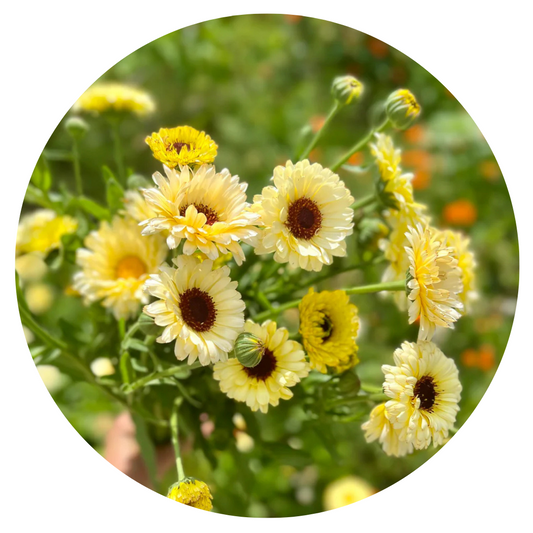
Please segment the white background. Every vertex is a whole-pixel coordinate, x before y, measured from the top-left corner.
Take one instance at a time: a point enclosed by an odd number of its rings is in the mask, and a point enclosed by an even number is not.
[[[531,321],[526,302],[532,294],[531,210],[533,94],[528,2],[522,1],[418,1],[315,2],[278,1],[156,2],[94,0],[90,2],[57,1],[4,3],[2,10],[1,134],[2,275],[5,300],[0,308],[2,329],[0,477],[0,529],[9,533],[23,531],[175,531],[187,527],[216,527],[219,532],[252,527],[259,532],[275,526],[328,530],[345,524],[350,530],[389,531],[482,531],[527,529],[531,504],[531,373],[532,360]],[[59,120],[87,87],[117,61],[152,40],[187,25],[222,16],[254,12],[308,15],[347,25],[386,41],[425,67],[451,91],[475,120],[497,157],[513,201],[519,233],[522,276],[516,318],[508,348],[490,388],[469,421],[440,453],[404,480],[363,502],[331,512],[277,522],[270,519],[239,519],[179,506],[132,481],[101,458],[70,426],[47,392],[29,356],[17,311],[14,281],[14,253],[16,228],[24,192],[38,157]]]

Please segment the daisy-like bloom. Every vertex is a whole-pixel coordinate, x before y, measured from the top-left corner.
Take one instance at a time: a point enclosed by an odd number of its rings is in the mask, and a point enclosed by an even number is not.
[[[140,303],[148,303],[148,296],[143,292],[142,288],[149,275],[156,272],[160,264],[165,260],[168,250],[162,237],[154,236],[147,238],[141,236],[138,225],[133,219],[116,217],[110,223],[103,221],[99,229],[90,233],[85,240],[85,248],[78,248],[76,262],[82,269],[74,277],[73,288],[83,296],[86,304],[101,300],[104,307],[111,309],[116,319],[134,317],[139,311]]]
[[[261,410],[262,413],[267,413],[269,405],[277,406],[280,399],[288,400],[294,395],[289,388],[295,385],[309,373],[309,366],[305,359],[305,355],[300,343],[289,339],[289,334],[286,328],[278,328],[275,322],[267,321],[260,325],[248,320],[245,325],[245,331],[253,335],[260,340],[263,350],[261,361],[253,368],[244,367],[235,357],[214,366],[214,379],[219,380],[221,390],[230,398],[243,402],[253,411]]]
[[[447,245],[453,247],[455,251],[455,256],[458,261],[458,265],[462,273],[463,291],[460,296],[465,312],[473,301],[478,298],[478,294],[476,290],[475,275],[475,271],[476,263],[474,255],[469,248],[470,239],[460,232],[449,230],[444,230],[438,233],[438,238],[446,241]]]
[[[61,216],[56,214],[53,210],[45,209],[40,209],[22,217],[18,226],[16,242],[16,255],[34,252],[45,254],[60,247],[62,236],[68,234],[75,232],[78,226],[78,222],[73,218],[69,216]]]
[[[462,272],[459,267],[454,248],[447,246],[445,240],[440,238],[437,231],[428,226],[418,225],[414,228],[410,228],[406,234],[410,246],[406,248],[409,259],[409,269],[407,277],[407,288],[409,324],[420,318],[419,340],[431,340],[434,334],[436,326],[452,328],[455,321],[460,318],[463,307],[459,295],[463,292]]]
[[[454,426],[461,396],[462,387],[458,377],[458,371],[453,359],[446,357],[436,345],[429,341],[419,341],[415,343],[405,342],[394,353],[395,366],[383,365],[382,370],[385,376],[384,392],[391,399],[385,403],[386,415],[404,443],[412,443],[415,449],[426,449],[432,441],[435,446],[444,444],[450,430]]]
[[[146,115],[151,113],[155,110],[155,106],[154,102],[149,94],[132,86],[123,84],[115,83],[101,82],[95,84],[84,93],[78,100],[73,107],[73,112],[87,112],[96,114],[100,114],[109,112],[122,113],[134,113],[138,115]]]
[[[385,104],[387,116],[393,126],[399,129],[405,129],[411,125],[416,118],[420,115],[421,107],[412,93],[406,89],[398,89],[389,96]]]
[[[218,147],[214,141],[205,132],[201,132],[189,126],[180,126],[173,128],[162,128],[157,132],[144,139],[152,151],[154,157],[169,168],[207,164],[213,163],[216,156]]]
[[[220,361],[225,361],[244,325],[244,311],[245,305],[236,289],[238,283],[229,278],[229,267],[225,266],[214,270],[212,260],[201,261],[197,258],[182,255],[172,261],[177,268],[163,264],[158,275],[154,273],[146,283],[147,292],[160,299],[144,307],[144,313],[154,318],[155,325],[166,327],[156,342],[169,343],[175,340],[174,352],[178,361],[188,359],[188,364],[192,364],[197,358],[203,366]]]
[[[358,348],[356,342],[359,326],[358,310],[356,306],[350,303],[349,297],[343,290],[314,292],[313,288],[310,288],[307,295],[303,297],[299,305],[300,321],[299,330],[305,350],[309,357],[311,368],[315,369],[322,373],[327,373],[329,367],[341,372],[356,365],[359,361],[357,356]]]
[[[249,205],[246,200],[247,183],[239,183],[239,177],[231,175],[226,168],[217,174],[214,166],[203,165],[193,172],[187,165],[178,172],[165,167],[166,178],[157,172],[152,176],[158,188],[142,189],[149,208],[154,211],[155,216],[142,222],[142,235],[149,235],[163,231],[168,232],[167,241],[168,248],[175,249],[184,239],[183,254],[190,255],[199,250],[212,260],[216,260],[220,256],[231,252],[239,266],[244,261],[245,257],[239,241],[254,245],[259,231],[253,226],[258,222],[259,215],[248,210]]]
[[[406,435],[406,430],[401,428],[396,430],[390,421],[386,408],[385,402],[374,407],[370,414],[370,419],[361,426],[365,434],[366,441],[370,443],[377,440],[382,446],[384,452],[390,456],[400,457],[413,452],[413,443],[405,441]]]
[[[261,215],[261,225],[265,227],[261,234],[259,243],[255,250],[255,254],[266,254],[274,252],[274,260],[280,263],[288,263],[292,268],[299,267],[311,271],[320,271],[324,264],[331,265],[334,256],[341,257],[346,255],[346,247],[345,238],[352,234],[354,212],[350,207],[354,200],[349,191],[336,174],[317,163],[311,164],[307,159],[294,164],[289,160],[285,166],[279,166],[274,169],[273,178],[274,185],[263,188],[261,195],[256,195],[251,209]]]
[[[209,487],[205,482],[190,477],[173,484],[169,489],[167,497],[177,502],[193,507],[207,511],[212,510],[212,496]]]
[[[391,207],[396,207],[403,204],[414,204],[413,189],[411,182],[413,174],[403,174],[400,166],[401,160],[401,151],[395,148],[393,143],[391,137],[381,133],[375,133],[376,143],[370,145],[371,153],[376,159],[381,178],[382,190],[382,196],[391,200],[387,204],[392,203]]]
[[[324,505],[325,510],[332,510],[360,501],[376,493],[376,489],[363,479],[355,476],[347,476],[336,480],[328,485],[325,489],[323,497]]]

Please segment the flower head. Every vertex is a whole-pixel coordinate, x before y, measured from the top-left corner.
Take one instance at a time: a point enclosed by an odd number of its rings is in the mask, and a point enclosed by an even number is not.
[[[410,228],[406,235],[410,245],[406,249],[409,259],[409,265],[407,289],[409,324],[420,318],[419,340],[430,340],[433,336],[436,326],[452,328],[454,322],[460,318],[463,306],[458,295],[463,291],[462,272],[458,265],[454,248],[446,246],[446,243],[432,227],[418,225],[414,228]]]
[[[189,126],[179,126],[174,128],[162,128],[157,132],[144,139],[152,151],[154,157],[169,168],[206,164],[212,164],[217,154],[218,147],[212,139],[205,132],[201,132]]]
[[[275,322],[267,321],[260,325],[248,320],[245,325],[245,332],[250,333],[261,341],[263,352],[261,360],[256,366],[249,368],[242,365],[237,358],[232,358],[224,362],[217,363],[214,367],[214,379],[219,380],[221,391],[237,401],[245,402],[252,411],[260,410],[265,414],[268,410],[269,405],[277,406],[280,399],[288,400],[294,395],[289,389],[309,374],[309,366],[306,362],[302,346],[297,342],[289,339],[289,334],[286,328],[278,328]]]
[[[323,497],[325,510],[333,510],[362,500],[376,493],[376,489],[363,479],[355,476],[347,476],[336,480],[328,485],[325,489]]]
[[[370,415],[370,419],[361,426],[365,434],[365,438],[368,443],[378,440],[386,454],[390,456],[400,457],[413,452],[413,443],[404,441],[406,432],[396,429],[391,423],[384,403],[375,406]]]
[[[158,274],[152,274],[146,284],[148,293],[160,299],[144,307],[144,313],[154,318],[155,324],[166,327],[156,342],[167,343],[175,341],[174,352],[178,360],[187,360],[191,365],[197,358],[203,366],[220,361],[225,361],[244,325],[244,310],[245,306],[237,289],[237,281],[230,281],[229,268],[225,265],[213,271],[213,260],[202,261],[194,257],[182,255],[172,261],[177,268],[163,264]]]
[[[349,191],[335,173],[317,163],[311,164],[306,160],[295,163],[288,161],[286,166],[279,166],[274,169],[273,186],[264,187],[261,195],[256,195],[251,209],[261,215],[261,225],[265,227],[260,236],[260,242],[254,251],[258,254],[274,253],[274,260],[280,263],[289,263],[291,267],[299,267],[306,270],[320,271],[324,264],[328,265],[332,264],[333,256],[341,257],[346,255],[346,247],[345,238],[352,233],[354,212],[350,207],[354,200]]]
[[[343,105],[347,105],[358,100],[363,92],[363,84],[353,76],[349,75],[335,78],[332,84],[332,91],[333,95],[338,102]]]
[[[23,216],[20,221],[17,232],[16,245],[16,249],[17,255],[27,253],[36,252],[47,254],[52,250],[60,247],[62,236],[76,231],[78,224],[76,220],[69,216],[63,216],[57,215],[54,211],[46,209],[41,209]]]
[[[73,107],[73,111],[78,112],[80,111],[98,114],[111,112],[118,113],[134,113],[138,115],[146,115],[155,111],[155,104],[149,94],[132,86],[116,83],[101,82],[94,85],[83,94],[78,100]]]
[[[429,341],[419,341],[415,343],[405,342],[394,353],[395,366],[383,365],[382,370],[385,376],[384,392],[391,399],[385,403],[386,414],[395,431],[399,431],[399,439],[406,443],[412,443],[415,449],[423,449],[428,447],[433,440],[434,447],[443,444],[455,422],[462,390],[457,368],[453,359],[446,357],[436,345]]]
[[[311,287],[307,295],[303,297],[299,305],[300,317],[300,325],[299,329],[304,347],[309,357],[311,367],[325,374],[329,367],[341,372],[356,365],[359,361],[357,356],[358,348],[356,341],[359,325],[358,310],[356,306],[350,303],[349,297],[343,290],[331,291],[322,291],[316,294]]]
[[[245,258],[240,241],[254,245],[258,232],[254,225],[260,216],[249,211],[245,192],[248,184],[239,182],[238,176],[232,176],[226,168],[217,174],[214,166],[203,165],[193,172],[189,167],[182,167],[180,172],[165,168],[166,178],[157,172],[152,176],[158,188],[142,189],[149,208],[155,213],[154,217],[142,222],[144,236],[168,230],[167,243],[170,249],[175,249],[184,239],[183,254],[190,255],[199,250],[214,261],[221,255],[232,253],[239,266]]]
[[[400,89],[393,92],[388,98],[385,105],[387,116],[393,126],[399,129],[405,129],[411,125],[420,114],[421,108],[413,94],[408,89]]]
[[[202,481],[197,480],[189,477],[172,485],[169,489],[167,497],[177,502],[193,507],[207,511],[212,510],[212,496],[208,485]]]
[[[104,307],[110,308],[117,319],[133,317],[138,312],[141,303],[147,303],[148,299],[142,288],[149,275],[155,272],[166,256],[168,251],[161,236],[142,237],[137,224],[134,220],[115,217],[111,223],[102,222],[99,229],[90,233],[85,240],[85,248],[78,248],[76,262],[82,269],[74,277],[74,288],[84,297],[86,304],[101,300]]]

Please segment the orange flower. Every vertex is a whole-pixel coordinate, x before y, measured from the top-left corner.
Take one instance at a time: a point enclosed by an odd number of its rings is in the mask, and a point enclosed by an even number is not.
[[[302,18],[303,17],[299,15],[295,15],[285,14],[284,16],[287,22],[288,22],[292,24],[296,24],[300,22]]]
[[[460,199],[446,205],[443,211],[443,217],[446,222],[452,225],[461,226],[471,226],[477,219],[477,209],[473,203],[466,199]]]
[[[322,155],[322,150],[319,148],[315,148],[309,153],[309,157],[308,157],[311,162],[317,162],[321,159]]]
[[[465,350],[464,350],[462,354],[461,355],[461,361],[464,366],[473,368],[477,366],[478,357],[478,353],[474,349],[470,348]]]
[[[495,161],[487,160],[480,163],[479,169],[481,174],[486,180],[491,181],[495,181],[501,176],[501,172],[498,165]]]
[[[364,156],[363,152],[356,152],[349,158],[347,162],[349,165],[353,165],[358,166],[362,164],[364,160]]]
[[[374,57],[379,58],[383,58],[387,56],[389,52],[389,47],[387,44],[380,40],[370,37],[368,41],[368,48],[370,52]]]
[[[424,150],[415,149],[403,152],[402,159],[406,167],[412,167],[416,169],[416,170],[427,171],[431,168],[432,159],[430,153]]]
[[[428,188],[431,181],[431,174],[423,170],[419,170],[411,181],[414,190],[421,191]]]
[[[323,126],[325,122],[326,118],[324,115],[317,115],[312,117],[311,116],[310,122],[311,128],[313,132],[314,133],[318,132]]]
[[[495,352],[494,347],[488,344],[485,344],[481,346],[478,356],[479,356],[478,367],[482,370],[486,372],[492,369],[495,365]]]
[[[418,144],[424,141],[426,135],[426,131],[424,127],[420,124],[416,124],[404,131],[404,136],[407,141],[412,144]]]

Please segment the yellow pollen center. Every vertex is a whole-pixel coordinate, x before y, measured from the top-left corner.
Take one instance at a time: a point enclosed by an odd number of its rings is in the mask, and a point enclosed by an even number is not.
[[[126,256],[119,261],[116,267],[116,274],[117,278],[140,278],[147,271],[145,263],[136,256]]]

